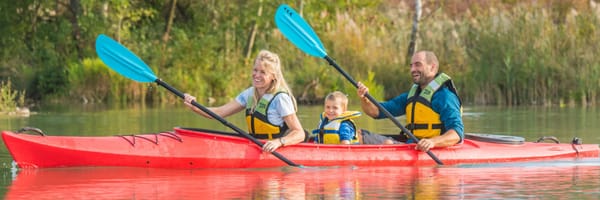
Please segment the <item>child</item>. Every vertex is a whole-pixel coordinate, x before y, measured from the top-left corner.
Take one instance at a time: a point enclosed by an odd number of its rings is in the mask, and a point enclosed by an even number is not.
[[[326,95],[324,106],[324,111],[320,116],[320,121],[317,129],[313,130],[313,134],[315,135],[315,143],[332,144],[359,144],[358,138],[356,132],[356,126],[352,119],[360,116],[362,114],[357,111],[346,111],[347,107],[348,99],[342,92],[336,91]]]
[[[394,144],[395,142],[390,138],[376,134],[372,134],[366,131],[361,131],[365,134],[360,134],[361,130],[357,131],[355,123],[352,119],[359,117],[362,112],[354,111],[347,111],[348,97],[340,91],[335,91],[326,96],[324,104],[324,111],[320,116],[320,121],[317,129],[313,130],[314,140],[316,143],[329,144],[362,144],[360,143],[369,144]]]

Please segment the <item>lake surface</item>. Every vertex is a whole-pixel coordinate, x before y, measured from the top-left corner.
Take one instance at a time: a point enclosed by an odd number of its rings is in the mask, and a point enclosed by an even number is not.
[[[3,144],[0,148],[1,175],[0,194],[7,199],[231,199],[437,199],[599,199],[600,193],[600,159],[594,159],[545,162],[426,167],[359,167],[345,166],[303,169],[291,167],[260,169],[209,169],[187,170],[101,167],[85,168],[17,169]],[[77,135],[94,136],[141,133],[153,133],[169,130],[175,126],[186,127],[197,127],[228,131],[232,131],[215,120],[204,119],[179,105],[168,107],[133,106],[123,107],[109,107],[102,105],[48,105],[42,107],[29,117],[18,117],[0,116],[0,130],[15,130],[27,126],[41,128],[47,135]],[[570,143],[573,137],[580,137],[584,143],[600,144],[600,109],[584,107],[561,108],[521,107],[465,107],[464,112],[465,131],[473,133],[487,133],[520,136],[531,142],[543,136],[554,136],[564,143]],[[396,133],[400,130],[388,119],[374,120],[367,117],[357,119],[358,126],[380,133]],[[318,115],[322,110],[321,106],[301,106],[299,116],[302,124],[308,131],[316,126]],[[245,130],[245,123],[242,114],[226,118],[235,125]],[[359,109],[356,104],[350,108]],[[399,122],[405,123],[402,117]]]

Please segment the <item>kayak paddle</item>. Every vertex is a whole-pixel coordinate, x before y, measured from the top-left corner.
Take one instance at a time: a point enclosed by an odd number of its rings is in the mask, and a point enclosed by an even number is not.
[[[323,58],[357,88],[358,88],[357,82],[347,73],[337,65],[335,61],[327,55],[325,48],[318,37],[310,26],[297,12],[287,5],[281,4],[277,10],[275,16],[275,23],[284,36],[292,43],[306,53],[316,57]],[[396,126],[397,126],[413,140],[416,142],[420,141],[396,119],[377,101],[368,93],[365,96],[376,105],[379,110],[384,113],[387,118],[391,119]],[[442,165],[444,164],[428,149],[427,153],[437,164]]]
[[[159,85],[167,89],[182,99],[184,98],[184,94],[156,77],[151,68],[147,65],[136,55],[128,49],[106,35],[101,34],[97,37],[96,44],[96,51],[101,60],[108,66],[120,74],[130,79],[140,82],[155,82]],[[191,104],[219,121],[226,126],[241,134],[244,137],[261,147],[265,145],[244,131],[224,119],[215,113],[200,104],[196,101],[192,101]],[[287,159],[277,152],[272,152],[272,154],[289,165],[292,166],[303,167]]]

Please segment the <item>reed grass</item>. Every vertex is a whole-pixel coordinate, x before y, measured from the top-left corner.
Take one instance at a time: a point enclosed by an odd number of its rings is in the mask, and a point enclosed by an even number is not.
[[[458,1],[441,4],[438,10],[433,6],[426,7],[417,39],[417,49],[435,51],[440,61],[440,70],[453,77],[464,104],[523,105],[595,105],[600,87],[600,57],[595,55],[600,43],[600,8],[586,1],[562,1],[554,4],[550,1],[484,1],[468,4]],[[199,12],[190,22],[173,26],[169,42],[165,43],[161,40],[161,26],[153,26],[137,29],[133,28],[123,35],[126,46],[140,56],[155,72],[157,76],[180,90],[197,96],[200,103],[210,104],[228,102],[250,84],[253,55],[261,49],[268,49],[280,55],[286,80],[301,103],[319,103],[327,93],[336,90],[355,96],[355,88],[323,59],[312,57],[298,49],[281,35],[272,19],[276,6],[263,4],[263,16],[254,16],[257,11],[237,8],[237,3],[221,7],[216,4],[198,9],[233,9],[241,14],[218,12]],[[343,5],[330,6],[311,1],[306,1],[304,17],[312,26],[332,58],[355,79],[368,85],[373,96],[381,100],[389,99],[409,89],[411,84],[408,64],[410,57],[407,53],[413,14],[412,7],[404,1],[390,1],[369,3],[338,3]],[[94,56],[68,65],[69,81],[67,97],[95,102],[119,102],[144,101],[171,104],[181,102],[174,95],[151,84],[141,84],[128,80],[102,67]],[[246,57],[249,29],[255,22],[258,29],[250,57]]]
[[[16,111],[18,107],[22,107],[25,106],[25,91],[17,91],[13,89],[12,84],[10,79],[6,80],[8,81],[0,81],[0,113],[7,113]]]

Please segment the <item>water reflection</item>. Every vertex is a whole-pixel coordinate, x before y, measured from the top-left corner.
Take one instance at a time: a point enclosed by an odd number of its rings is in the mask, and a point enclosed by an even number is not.
[[[550,198],[554,199],[579,198],[600,198],[600,179],[600,165],[576,165],[526,167],[521,165],[496,167],[490,166],[431,167],[354,167],[298,168],[291,167],[260,169],[219,169],[185,170],[136,168],[59,168],[28,170],[19,170],[4,199],[414,199],[459,199]]]

